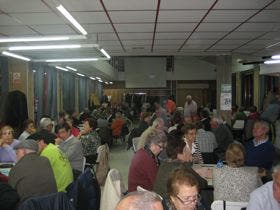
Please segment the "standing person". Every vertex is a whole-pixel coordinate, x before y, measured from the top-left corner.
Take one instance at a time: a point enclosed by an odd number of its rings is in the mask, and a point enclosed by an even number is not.
[[[140,186],[147,190],[152,190],[153,186],[156,176],[158,168],[158,162],[157,157],[160,153],[165,147],[167,138],[164,132],[158,129],[154,129],[147,135],[144,148],[138,150],[135,154],[131,162],[129,170],[128,181],[128,191],[131,192],[136,190],[137,186]]]
[[[23,124],[24,128],[24,129],[23,133],[19,136],[18,140],[21,141],[27,139],[27,137],[36,132],[35,126],[34,125],[34,121],[30,119],[26,119],[28,120],[25,120]]]
[[[37,142],[33,140],[24,140],[17,144],[15,148],[17,156],[17,162],[15,166],[11,170],[9,174],[9,184],[15,189],[16,189],[19,195],[21,203],[30,197],[46,195],[48,194],[57,192],[57,188],[52,168],[49,161],[46,157],[42,157],[37,154],[39,148]]]
[[[62,140],[59,144],[59,149],[61,149],[65,154],[68,158],[73,169],[74,177],[78,176],[83,170],[83,156],[82,145],[80,141],[75,137],[71,135],[71,131],[69,125],[65,123],[58,126],[58,135],[61,140]]]
[[[39,152],[40,156],[44,156],[44,157],[48,158],[49,161],[53,170],[53,171],[55,178],[58,191],[58,192],[63,191],[65,191],[66,187],[73,181],[73,174],[71,166],[69,161],[63,152],[58,148],[54,145],[56,137],[56,135],[55,134],[43,131],[40,131],[29,136],[28,139],[32,139],[36,141],[38,145],[39,149]]]
[[[18,140],[14,139],[13,134],[14,136],[14,131],[12,127],[8,126],[4,126],[0,131],[0,162],[16,162],[16,154],[14,150],[14,148],[19,142]]]
[[[186,102],[184,106],[184,118],[189,117],[193,119],[197,114],[197,103],[193,100],[191,95],[187,95],[186,98]]]

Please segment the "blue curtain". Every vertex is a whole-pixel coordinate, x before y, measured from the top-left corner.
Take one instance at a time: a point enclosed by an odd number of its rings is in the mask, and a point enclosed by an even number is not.
[[[61,80],[62,84],[62,88],[63,106],[63,110],[68,111],[74,110],[75,106],[75,77],[74,75],[69,73],[63,72],[62,75]]]
[[[57,117],[57,112],[58,114],[57,107],[57,72],[55,68],[53,67],[48,67],[47,75],[46,92],[46,101],[47,101],[45,109],[46,114],[52,117],[53,119]]]
[[[79,95],[79,108],[80,112],[84,110],[88,105],[88,93],[87,95],[88,89],[87,82],[86,78],[81,78],[83,77],[79,78],[79,93],[78,91]]]

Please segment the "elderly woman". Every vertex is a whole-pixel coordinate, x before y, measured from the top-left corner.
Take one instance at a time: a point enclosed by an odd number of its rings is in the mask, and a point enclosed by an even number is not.
[[[200,188],[204,188],[207,187],[207,181],[205,180],[198,174],[192,169],[191,164],[192,156],[191,152],[186,146],[186,144],[182,139],[180,135],[174,136],[176,135],[168,135],[168,141],[166,149],[167,156],[169,157],[168,161],[163,162],[160,166],[156,177],[155,183],[153,187],[153,190],[159,194],[164,197],[167,197],[167,192],[166,185],[169,175],[176,169],[181,168],[186,170],[191,174],[198,180]]]
[[[167,185],[168,199],[165,200],[166,207],[170,210],[193,210],[198,208],[200,197],[198,191],[199,193],[199,185],[195,177],[186,170],[182,169],[176,169],[171,175],[167,181]]]
[[[225,165],[221,168],[214,168],[213,173],[214,200],[239,201],[248,202],[250,193],[262,184],[259,176],[258,175],[258,167],[244,167],[245,152],[244,147],[239,143],[235,142],[230,144],[226,152],[226,159],[227,165]]]
[[[0,162],[16,162],[16,154],[13,148],[14,148],[14,146],[18,144],[19,141],[13,138],[14,132],[13,128],[9,126],[5,126],[1,129],[0,134]]]
[[[158,168],[158,161],[157,157],[160,153],[165,147],[167,139],[166,135],[165,135],[164,131],[157,129],[153,129],[146,137],[145,146],[137,151],[132,159],[131,164],[129,169],[128,182],[128,191],[131,192],[136,190],[137,186],[141,186],[147,190],[152,190],[153,185],[155,180]]]

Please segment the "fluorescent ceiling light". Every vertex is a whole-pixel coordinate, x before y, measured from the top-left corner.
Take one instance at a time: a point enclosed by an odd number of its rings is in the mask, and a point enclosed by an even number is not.
[[[84,74],[76,73],[77,75],[82,76],[86,76]]]
[[[71,38],[68,36],[40,36],[42,37],[38,36],[40,37],[20,37],[16,38],[18,37],[10,38],[0,38],[0,43],[9,42],[28,42],[45,41],[57,41],[68,40]]]
[[[68,58],[66,59],[48,59],[44,61],[49,62],[76,62],[91,61],[96,61],[99,59],[97,58]]]
[[[101,80],[101,78],[100,77],[96,77],[97,80]]]
[[[105,82],[105,84],[110,84],[107,82]]]
[[[109,54],[103,49],[99,50],[109,59],[111,58]]]
[[[280,59],[280,55],[275,55],[270,58],[274,59]]]
[[[114,83],[110,81],[109,84],[113,84]]]
[[[67,66],[66,67],[66,68],[76,72],[77,70],[77,69]]]
[[[81,48],[81,45],[75,44],[77,45],[52,45],[36,46],[17,46],[9,47],[9,50],[13,51],[26,50],[41,50],[58,49],[66,49]]]
[[[55,7],[73,24],[83,35],[87,35],[87,32],[86,31],[75,19],[62,5],[57,6],[59,7]]]
[[[68,69],[58,66],[55,66],[55,68],[60,69],[58,70],[69,71]]]
[[[101,80],[97,80],[102,83],[104,81]]]
[[[30,59],[27,57],[26,57],[16,54],[5,51],[3,51],[2,54],[12,57],[27,61],[28,61],[32,60]]]
[[[280,60],[267,60],[269,61],[265,61],[264,64],[276,64],[280,63]]]
[[[95,80],[97,80],[93,77],[90,77],[90,79]]]

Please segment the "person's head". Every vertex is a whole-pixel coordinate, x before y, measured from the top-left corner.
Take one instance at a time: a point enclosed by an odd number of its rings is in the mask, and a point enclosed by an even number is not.
[[[183,120],[183,117],[181,112],[177,111],[175,111],[173,115],[171,120],[173,124],[181,124]]]
[[[65,122],[68,124],[71,129],[72,129],[73,125],[73,119],[71,117],[67,117],[69,118],[66,118]]]
[[[189,104],[192,100],[192,96],[191,95],[187,95],[186,98],[186,100]]]
[[[151,116],[150,112],[144,112],[141,117],[142,120],[148,124],[150,124],[151,120]]]
[[[227,164],[231,167],[239,167],[244,166],[245,154],[245,150],[242,144],[237,142],[234,142],[229,145],[226,151],[226,158]]]
[[[256,121],[254,124],[252,134],[253,132],[253,137],[254,137],[256,141],[262,140],[268,137],[267,136],[267,135],[269,131],[269,124],[267,122],[263,121]]]
[[[195,140],[196,136],[196,132],[197,130],[195,125],[193,124],[187,124],[182,128],[183,130],[184,136],[188,142],[189,142],[193,143]]]
[[[148,147],[155,156],[156,156],[165,148],[167,140],[166,134],[162,130],[158,129],[152,129],[150,133],[146,136],[145,145],[149,146]]]
[[[156,110],[160,108],[161,108],[161,104],[157,101],[155,103],[154,101],[154,106]]]
[[[211,128],[214,129],[218,128],[220,124],[224,123],[223,122],[222,118],[217,117],[213,117],[210,122]]]
[[[52,133],[48,132],[47,132],[43,130],[44,131],[40,131],[30,135],[27,139],[35,140],[38,144],[38,148],[39,147],[38,151],[40,154],[42,150],[46,147],[47,147],[47,145],[51,143],[54,144],[55,144],[56,135]]]
[[[120,112],[116,112],[115,114],[115,118],[121,118],[122,117],[122,113]]]
[[[254,113],[257,112],[257,107],[255,106],[251,106],[249,109],[250,113]]]
[[[161,199],[156,193],[148,191],[135,191],[126,195],[118,204],[116,208],[116,210],[163,210],[163,205],[162,207]]]
[[[87,134],[91,132],[95,129],[97,128],[97,121],[94,119],[92,118],[88,118],[84,120],[83,125],[84,132]]]
[[[12,127],[10,126],[5,126],[1,128],[1,135],[0,135],[1,137],[0,138],[2,139],[3,143],[11,145],[9,144],[12,144],[14,136],[14,131]]]
[[[24,128],[24,130],[30,134],[34,133],[36,130],[34,125],[34,121],[30,119],[26,119],[28,120],[25,120],[23,124]]]
[[[40,128],[46,130],[50,132],[52,132],[53,127],[53,123],[51,119],[49,118],[42,118],[39,123]]]
[[[62,138],[60,139],[65,140],[69,138],[71,134],[71,130],[70,126],[66,123],[65,123],[58,125],[57,128],[59,138]]]
[[[277,201],[278,202],[280,203],[280,164],[276,165],[273,169],[273,175],[272,173],[273,181],[273,195],[274,197]]]
[[[152,126],[152,127],[158,129],[163,130],[164,128],[164,122],[162,118],[157,118],[153,121]]]
[[[186,116],[184,118],[184,124],[189,124],[193,123],[193,121],[192,117]]]
[[[181,210],[191,210],[195,209],[196,206],[199,199],[199,195],[198,193],[199,191],[198,182],[195,177],[186,170],[182,169],[175,169],[171,174],[168,179],[167,184],[167,192],[170,199],[176,208],[176,209]]]
[[[170,135],[170,133],[167,137],[168,139],[166,149],[166,153],[169,158],[173,160],[178,160],[182,162],[186,162],[191,161],[192,157],[191,151],[186,147],[186,143],[179,137],[181,136]]]
[[[30,153],[37,153],[39,149],[38,146],[37,142],[35,140],[27,139],[28,140],[24,140],[18,143],[14,148],[15,152],[16,150],[16,156],[18,162],[21,158]]]

